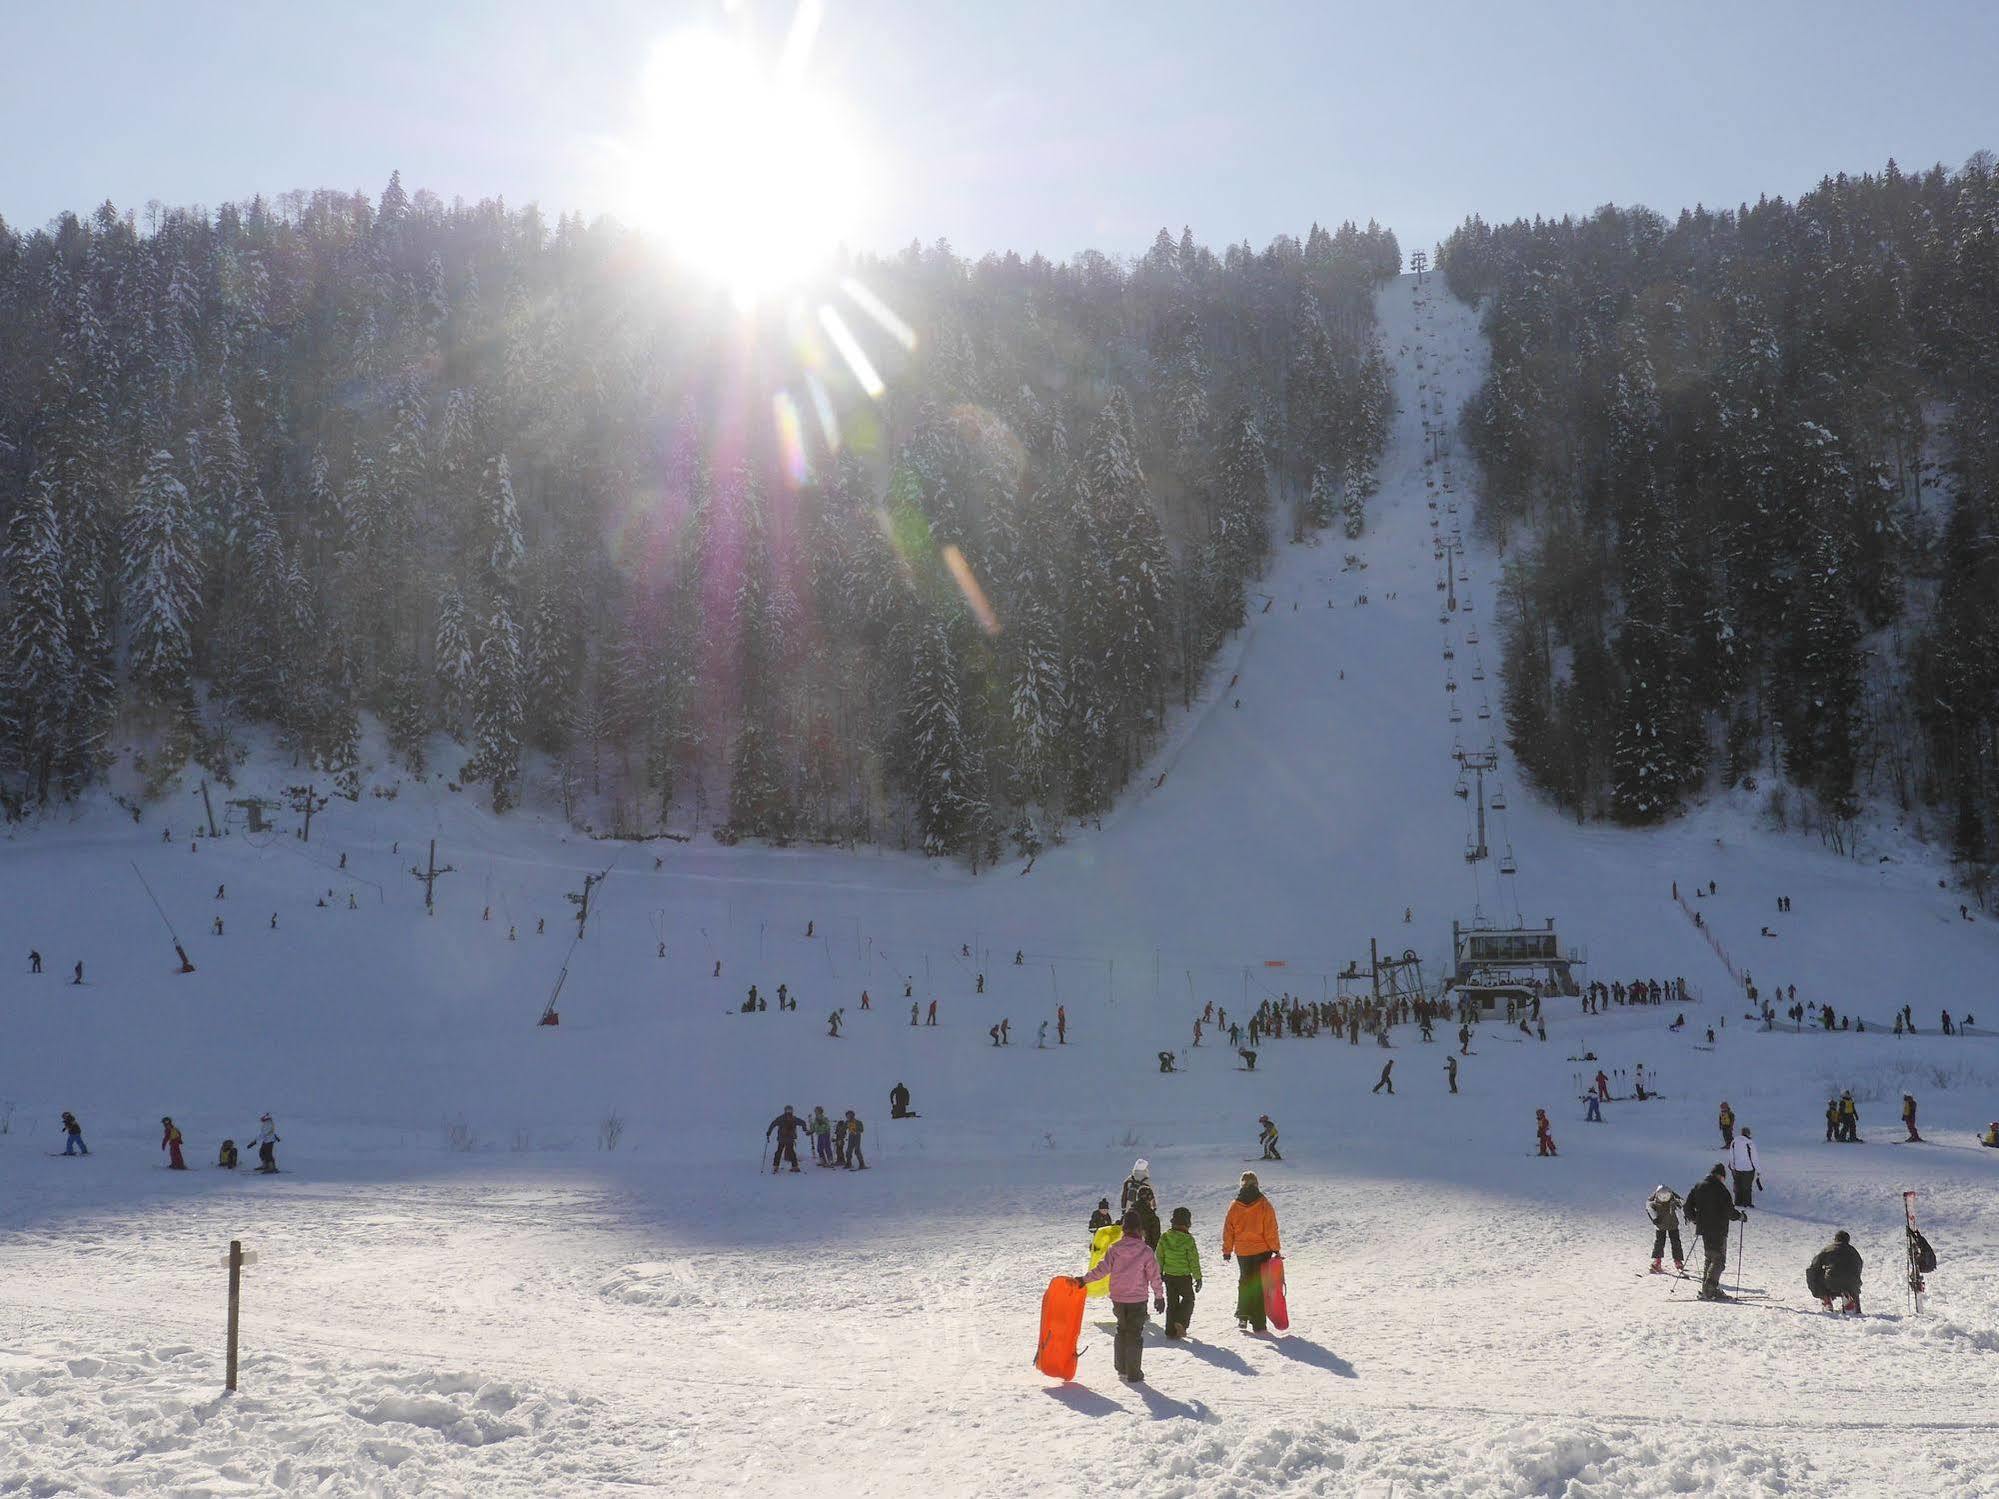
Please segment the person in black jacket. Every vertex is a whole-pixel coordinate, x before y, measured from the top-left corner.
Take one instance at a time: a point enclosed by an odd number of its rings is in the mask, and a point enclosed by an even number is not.
[[[1819,1298],[1824,1309],[1831,1312],[1835,1297],[1844,1297],[1843,1312],[1857,1315],[1861,1312],[1860,1297],[1863,1262],[1860,1253],[1851,1246],[1848,1231],[1841,1230],[1835,1233],[1832,1242],[1818,1253],[1810,1263],[1807,1272],[1807,1287]]]
[[[1107,1198],[1101,1198],[1089,1221],[1089,1232],[1093,1240],[1098,1230],[1111,1225],[1116,1221],[1112,1216]]]
[[[907,1118],[911,1094],[904,1084],[899,1082],[892,1089],[889,1096],[891,1104],[891,1119]]]
[[[1743,1216],[1733,1203],[1726,1181],[1726,1167],[1719,1164],[1686,1195],[1684,1211],[1702,1241],[1704,1260],[1700,1298],[1706,1300],[1726,1300],[1719,1283],[1726,1264],[1726,1248],[1730,1225]]]
[[[771,1166],[772,1174],[776,1174],[781,1160],[788,1159],[791,1171],[797,1173],[800,1169],[795,1147],[797,1135],[804,1127],[804,1121],[797,1117],[792,1106],[787,1104],[780,1115],[771,1122],[766,1131],[767,1144],[775,1131],[777,1139]]]

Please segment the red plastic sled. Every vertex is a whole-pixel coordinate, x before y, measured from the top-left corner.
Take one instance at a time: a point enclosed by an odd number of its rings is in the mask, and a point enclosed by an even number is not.
[[[1079,1352],[1078,1341],[1087,1298],[1085,1288],[1066,1275],[1059,1275],[1050,1280],[1041,1305],[1040,1330],[1035,1365],[1045,1375],[1064,1380],[1072,1380],[1076,1372]]]
[[[1266,1316],[1270,1325],[1280,1331],[1287,1330],[1289,1324],[1282,1255],[1273,1255],[1263,1268],[1263,1294]]]

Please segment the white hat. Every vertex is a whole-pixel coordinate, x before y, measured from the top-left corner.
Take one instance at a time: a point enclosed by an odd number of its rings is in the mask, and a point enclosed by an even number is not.
[[[1135,1160],[1131,1175],[1135,1178],[1147,1178],[1149,1174],[1149,1162],[1144,1158],[1139,1158]]]

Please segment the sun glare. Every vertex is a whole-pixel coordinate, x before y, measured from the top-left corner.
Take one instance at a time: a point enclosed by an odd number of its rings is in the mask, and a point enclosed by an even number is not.
[[[712,33],[687,33],[658,44],[643,74],[637,134],[630,147],[627,214],[692,266],[723,281],[741,301],[780,290],[818,267],[851,230],[869,178],[851,126],[834,100],[810,87],[804,76],[811,29],[797,26],[780,59],[764,59],[742,44]],[[800,6],[801,21],[816,14],[816,6]]]

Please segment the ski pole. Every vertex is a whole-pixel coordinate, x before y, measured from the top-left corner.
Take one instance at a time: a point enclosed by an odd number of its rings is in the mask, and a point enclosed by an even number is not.
[[[1735,1286],[1736,1293],[1741,1293],[1741,1286],[1744,1251],[1746,1243],[1746,1214],[1738,1218],[1738,1253],[1736,1265]]]

